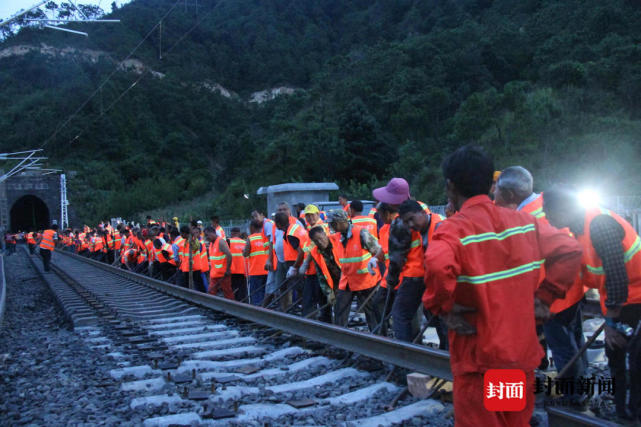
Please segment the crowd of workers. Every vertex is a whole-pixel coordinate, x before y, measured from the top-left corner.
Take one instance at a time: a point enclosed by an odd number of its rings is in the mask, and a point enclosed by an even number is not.
[[[546,358],[539,339],[544,334],[557,369],[573,379],[584,375],[587,365],[585,356],[565,367],[583,345],[582,306],[587,288],[598,288],[605,322],[606,353],[615,385],[616,414],[623,419],[641,419],[641,240],[631,225],[617,214],[601,207],[583,207],[572,187],[559,184],[542,194],[533,193],[533,175],[518,165],[496,173],[491,159],[482,149],[466,145],[450,155],[442,164],[448,200],[446,218],[431,212],[425,203],[412,199],[407,181],[397,177],[372,193],[378,205],[364,213],[362,201],[340,197],[341,209],[323,213],[314,205],[299,206],[297,215],[283,202],[270,219],[259,209],[252,211],[247,234],[233,227],[228,237],[215,216],[206,227],[201,221],[163,223],[149,218],[144,226],[100,224],[94,229],[65,230],[58,234],[55,226],[39,235],[30,232],[25,237],[31,251],[38,245],[47,269],[56,238],[64,249],[209,294],[289,312],[300,309],[302,315],[346,327],[355,311],[363,313],[370,332],[409,342],[421,339],[420,316],[437,329],[441,349],[449,350],[454,382],[454,403],[457,425],[528,425],[534,408],[534,371]],[[483,374],[489,369],[521,369],[526,373],[527,405],[521,412],[494,412],[483,408]]]

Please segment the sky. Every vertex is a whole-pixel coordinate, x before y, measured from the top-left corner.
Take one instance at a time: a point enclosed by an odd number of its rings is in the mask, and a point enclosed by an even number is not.
[[[22,9],[27,9],[39,2],[38,0],[0,0],[0,19],[6,19]],[[77,1],[73,0],[78,4],[86,4],[97,5],[107,12],[111,10],[110,6],[113,0],[81,0]],[[128,0],[115,0],[118,6],[128,2]],[[69,0],[54,0],[56,3],[69,2]]]

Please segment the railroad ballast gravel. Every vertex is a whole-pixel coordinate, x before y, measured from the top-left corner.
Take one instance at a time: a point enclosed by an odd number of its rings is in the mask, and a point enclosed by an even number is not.
[[[37,274],[24,254],[19,251],[5,258],[5,268],[7,284],[7,305],[3,324],[0,330],[0,377],[0,424],[7,425],[77,425],[100,424],[115,425],[132,423],[129,419],[128,397],[118,391],[118,384],[104,385],[103,379],[109,376],[109,370],[119,367],[102,353],[89,348],[82,338],[71,330],[48,287]]]

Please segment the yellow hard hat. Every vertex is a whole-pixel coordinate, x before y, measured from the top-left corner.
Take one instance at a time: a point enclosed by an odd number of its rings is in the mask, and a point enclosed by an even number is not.
[[[304,212],[304,214],[317,214],[320,212],[317,206],[312,204],[308,204],[305,209]]]

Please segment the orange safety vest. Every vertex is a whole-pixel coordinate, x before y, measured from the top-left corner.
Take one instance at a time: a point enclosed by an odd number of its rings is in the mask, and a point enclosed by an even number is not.
[[[226,237],[224,229],[219,225],[215,228],[215,230],[217,235],[222,238],[225,239],[226,239]]]
[[[545,213],[543,210],[543,193],[541,193],[533,200],[521,208],[520,211],[528,213],[540,219],[545,217]]]
[[[170,244],[166,243],[162,244],[160,249],[156,249],[154,245],[154,249],[155,259],[161,263],[166,263],[168,262],[175,266],[175,262],[173,259],[173,250]],[[163,251],[165,251],[168,253],[169,259],[168,259],[164,256]]]
[[[120,250],[122,246],[122,238],[119,232],[117,231],[114,232],[115,246],[115,250]]]
[[[317,246],[314,245],[309,252],[315,262],[320,268],[322,273],[330,288],[335,289],[336,287],[330,274],[327,265],[323,256],[320,252]],[[339,268],[341,268],[340,257],[341,257],[340,248],[342,244],[340,241],[341,237],[341,233],[335,233],[329,236],[330,243],[332,244],[332,251],[336,262]]]
[[[240,238],[229,238],[229,245],[230,251],[232,255],[231,274],[246,274],[245,265],[245,260],[243,256],[243,251],[246,245],[246,241]]]
[[[581,275],[577,275],[577,278],[570,288],[566,291],[565,298],[557,299],[550,305],[549,309],[551,313],[556,314],[561,312],[572,306],[582,299],[586,289],[583,285]],[[519,210],[528,213],[534,216],[543,222],[548,223],[543,208],[543,193],[541,193],[533,200]],[[540,271],[540,283],[545,279],[545,266],[542,264]],[[560,231],[563,231],[574,237],[568,228],[564,228]]]
[[[249,236],[250,248],[250,253],[248,258],[249,268],[249,276],[255,276],[265,275],[268,273],[264,268],[268,255],[268,242],[263,233],[254,233]]]
[[[412,237],[410,249],[407,255],[406,261],[403,267],[402,272],[403,277],[420,278],[424,277],[424,263],[425,251],[422,244],[422,237],[420,232],[412,230]],[[438,223],[442,221],[440,216],[432,213],[428,230],[427,238],[428,242],[431,241],[434,231]]]
[[[306,224],[306,229],[308,232],[313,228],[318,226],[322,227],[326,235],[331,235],[330,229],[328,224],[320,220],[313,226]],[[303,246],[303,250],[306,255],[311,253],[311,251],[315,246],[311,239],[307,238],[305,243]],[[310,263],[305,273],[307,275],[316,275],[317,271],[316,267],[314,263]]]
[[[346,290],[348,283],[350,291],[357,291],[369,289],[375,286],[380,279],[380,272],[377,268],[374,275],[370,274],[367,268],[368,263],[372,256],[368,250],[362,247],[360,236],[361,227],[356,226],[352,226],[352,235],[344,246],[339,242],[341,256],[339,260],[342,270],[341,279],[339,285],[339,289]]]
[[[42,239],[39,246],[42,249],[53,251],[55,247],[54,237],[56,233],[54,230],[48,229],[43,232]]]
[[[30,244],[36,244],[36,240],[34,238],[34,234],[35,233],[31,232],[27,234],[27,243]]]
[[[351,219],[353,225],[360,226],[368,229],[368,230],[374,237],[378,238],[379,235],[378,230],[378,226],[377,222],[373,217],[365,216],[359,215],[361,216],[356,216]]]
[[[375,218],[375,214],[377,213],[377,209],[376,207],[372,207],[369,211],[367,216],[371,218]]]
[[[180,270],[182,272],[189,272],[189,249],[188,240],[183,238],[179,245]],[[193,271],[196,269],[192,267]],[[178,238],[177,240],[174,242],[178,242]]]
[[[98,252],[103,250],[104,246],[104,241],[102,237],[103,236],[96,236],[92,238],[92,242],[93,246],[92,252]]]
[[[379,242],[384,253],[385,259],[385,273],[383,279],[381,283],[381,287],[386,288],[387,286],[386,280],[389,270],[389,236],[391,224],[384,224],[379,231]],[[395,288],[396,291],[399,288],[403,278],[403,274],[401,272],[399,275],[399,281]],[[394,220],[399,214],[394,214]]]
[[[208,245],[208,254],[210,269],[210,278],[219,278],[224,276],[226,270],[227,264],[227,255],[220,250],[220,242],[222,238],[218,237],[215,242]]]
[[[146,251],[146,256],[149,262],[154,262],[155,260],[155,249],[154,249],[152,240],[150,238],[146,238],[143,243]]]
[[[107,233],[106,237],[107,243],[107,247],[109,250],[113,250],[114,248],[114,241],[110,233]]]
[[[298,253],[291,245],[287,240],[287,237],[290,236],[298,238],[301,248],[304,248],[307,238],[307,233],[304,228],[295,218],[290,216],[289,224],[287,231],[283,237],[284,261],[294,261],[297,259]]]
[[[319,219],[319,221],[313,226],[309,225],[311,224],[306,224],[306,229],[308,232],[313,228],[319,226],[320,226],[324,229],[325,233],[329,236],[331,232],[328,224]]]
[[[591,243],[590,232],[590,225],[593,219],[601,214],[608,215],[617,221],[622,227],[625,233],[622,243],[624,254],[624,260],[629,282],[628,287],[628,298],[624,305],[641,303],[641,239],[630,224],[612,211],[601,208],[593,208],[586,211],[583,234],[576,237],[583,248],[582,265],[581,271],[584,285],[599,289],[601,301],[602,313],[606,313],[605,302],[607,298],[605,283],[605,274],[601,260]]]

